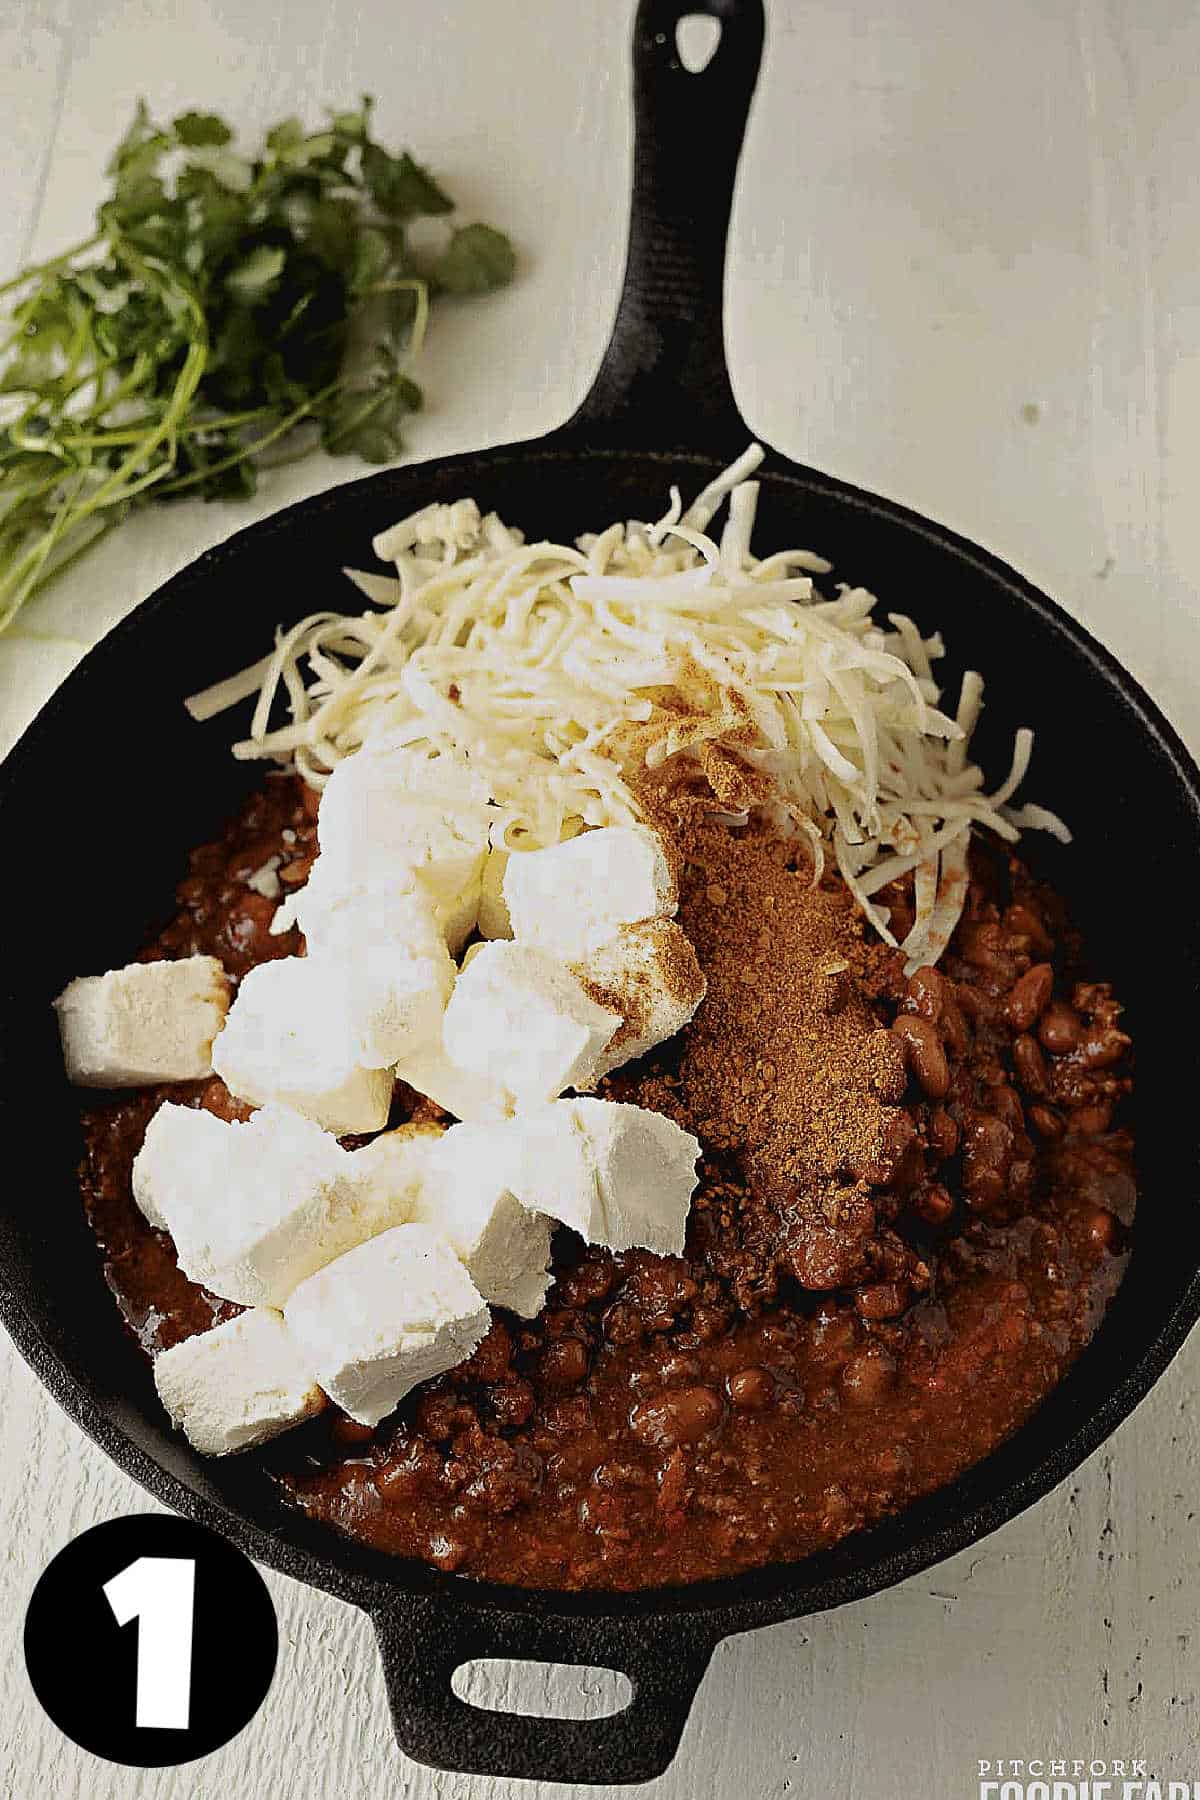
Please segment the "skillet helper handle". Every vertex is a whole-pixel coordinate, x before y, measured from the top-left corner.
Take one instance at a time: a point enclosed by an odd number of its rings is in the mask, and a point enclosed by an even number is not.
[[[627,443],[633,418],[658,447],[738,448],[747,433],[734,399],[725,358],[722,318],[725,253],[736,171],[762,52],[764,29],[763,0],[640,0],[634,29],[633,68],[635,129],[632,203],[624,284],[613,333],[593,387],[566,429],[584,431],[593,442],[609,431]],[[693,75],[681,63],[675,37],[679,20],[699,13],[720,21],[720,39],[708,65]]]
[[[457,1595],[439,1600],[410,1597],[373,1613],[397,1743],[406,1754],[427,1765],[457,1772],[577,1784],[641,1783],[662,1773],[673,1758],[696,1693],[720,1635],[703,1620],[683,1615],[668,1619],[618,1619],[507,1613],[480,1607]],[[457,1667],[482,1657],[613,1668],[627,1675],[634,1693],[628,1707],[602,1718],[585,1720],[530,1716],[478,1708],[458,1698],[450,1682]]]

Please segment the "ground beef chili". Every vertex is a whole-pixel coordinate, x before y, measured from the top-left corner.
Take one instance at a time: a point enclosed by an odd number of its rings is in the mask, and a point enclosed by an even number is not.
[[[1090,1336],[1123,1271],[1134,1200],[1131,1141],[1119,1114],[1129,1083],[1129,1044],[1108,986],[1081,978],[1078,946],[1056,901],[1010,855],[976,847],[965,915],[939,968],[904,977],[901,957],[870,937],[836,876],[815,887],[795,853],[750,830],[714,838],[712,821],[682,837],[681,915],[709,979],[709,997],[682,1038],[610,1077],[602,1091],[665,1111],[697,1131],[705,1147],[684,1258],[589,1248],[564,1229],[555,1237],[555,1283],[536,1321],[500,1313],[469,1363],[418,1390],[373,1432],[332,1408],[277,1447],[285,1488],[305,1512],[375,1546],[496,1581],[543,1587],[628,1589],[724,1574],[823,1548],[949,1480],[1011,1433],[1050,1390]],[[272,776],[219,841],[194,854],[173,921],[144,949],[146,957],[215,953],[235,978],[258,961],[302,948],[295,934],[270,936],[272,873],[285,892],[304,881],[315,849],[312,798],[290,778]],[[151,1353],[238,1311],[191,1283],[178,1271],[169,1239],[147,1226],[130,1197],[130,1167],[150,1115],[164,1096],[242,1118],[247,1112],[216,1080],[89,1105],[82,1193],[128,1325]],[[912,894],[903,882],[882,896],[903,936]],[[437,1109],[399,1087],[392,1122]]]

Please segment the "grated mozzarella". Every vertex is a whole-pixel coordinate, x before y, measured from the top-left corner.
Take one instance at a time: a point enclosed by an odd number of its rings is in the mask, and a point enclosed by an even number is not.
[[[495,844],[549,845],[586,828],[638,820],[637,771],[676,757],[695,758],[712,780],[713,761],[769,779],[775,823],[809,841],[820,871],[828,849],[871,926],[894,946],[889,912],[871,898],[898,876],[914,871],[915,920],[902,946],[909,970],[938,960],[962,912],[970,831],[981,824],[1011,842],[1028,827],[1070,837],[1054,813],[1011,803],[1030,761],[1032,732],[1017,731],[1009,776],[991,795],[967,753],[984,686],[975,672],[965,675],[954,718],[942,710],[932,668],[944,645],[899,612],[877,622],[873,594],[841,584],[831,599],[812,584],[830,565],[808,550],[782,550],[760,561],[750,550],[762,449],[754,444],[685,509],[674,486],[667,512],[651,524],[628,520],[567,545],[525,539],[470,500],[428,506],[375,537],[375,553],[394,564],[395,576],[345,571],[375,609],[359,616],[322,611],[277,634],[272,654],[186,702],[199,720],[257,694],[249,736],[233,747],[239,759],[275,759],[320,789],[334,766],[369,739],[461,754],[487,778],[497,810]],[[717,796],[729,818],[744,817],[749,803],[731,790]],[[727,500],[729,514],[718,542],[707,528]],[[282,698],[289,722],[270,724]]]

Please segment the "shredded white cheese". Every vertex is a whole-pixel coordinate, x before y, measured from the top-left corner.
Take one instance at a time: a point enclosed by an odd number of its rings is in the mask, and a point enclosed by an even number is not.
[[[830,566],[810,551],[785,550],[757,560],[750,547],[762,450],[754,444],[686,509],[674,487],[668,511],[655,523],[617,523],[572,545],[532,543],[469,500],[426,507],[377,536],[373,548],[396,569],[395,577],[346,571],[375,609],[357,616],[321,611],[276,634],[274,653],[187,702],[200,720],[257,694],[249,736],[233,747],[237,757],[276,759],[319,789],[336,763],[370,739],[459,752],[486,776],[499,814],[493,841],[546,845],[589,827],[638,819],[634,764],[721,755],[769,779],[776,821],[808,839],[820,869],[827,847],[873,928],[895,945],[888,912],[871,898],[898,876],[914,871],[915,922],[901,945],[910,969],[938,960],[962,912],[970,829],[982,824],[1010,842],[1026,827],[1070,837],[1060,819],[1040,807],[1010,804],[1029,763],[1033,733],[1018,731],[1009,776],[990,796],[967,752],[984,685],[974,672],[964,678],[955,718],[942,711],[932,669],[944,646],[899,612],[878,623],[873,594],[840,584],[829,599],[812,582]],[[730,507],[719,541],[707,529],[727,499]],[[745,816],[740,801],[721,795],[731,817]],[[270,724],[281,697],[290,722]]]

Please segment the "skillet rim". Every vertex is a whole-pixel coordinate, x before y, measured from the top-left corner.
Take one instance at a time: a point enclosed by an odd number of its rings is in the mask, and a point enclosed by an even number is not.
[[[1019,1443],[1025,1427],[952,1483],[916,1501],[883,1523],[843,1541],[854,1567],[822,1575],[829,1552],[679,1587],[581,1591],[511,1587],[451,1575],[364,1546],[323,1527],[316,1545],[295,1541],[313,1530],[297,1511],[295,1534],[271,1531],[232,1506],[196,1492],[139,1445],[101,1408],[97,1395],[61,1358],[23,1297],[6,1285],[0,1291],[0,1316],[25,1360],[73,1419],[111,1459],[158,1500],[224,1534],[261,1563],[380,1615],[406,1598],[443,1599],[465,1611],[665,1624],[682,1617],[710,1621],[712,1640],[776,1620],[829,1609],[896,1584],[989,1534],[1059,1485],[1135,1409],[1171,1361],[1200,1315],[1200,1261],[1170,1314],[1163,1318],[1124,1377],[1087,1411],[1079,1427],[981,1501],[963,1505],[963,1489],[979,1485],[996,1459]],[[241,528],[176,571],[93,646],[27,728],[0,767],[0,805],[54,740],[58,722],[84,681],[125,655],[149,620],[236,558],[252,535],[256,545],[347,504],[361,506],[371,488],[380,493],[420,482],[423,472],[500,468],[537,462],[629,462],[718,469],[733,457],[708,446],[665,450],[629,442],[587,443],[570,423],[543,438],[414,463],[335,485]],[[1200,863],[1200,771],[1173,724],[1117,658],[1062,607],[995,554],[910,508],[789,460],[767,446],[768,460],[758,474],[765,486],[820,497],[907,531],[1000,589],[1018,610],[1027,608],[1082,661],[1153,740],[1162,769],[1193,818],[1192,857]]]

